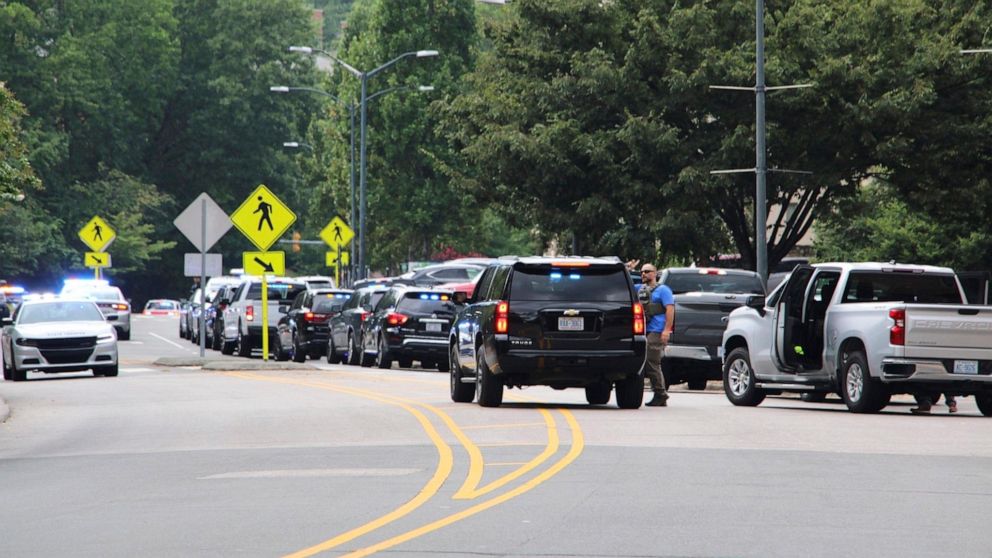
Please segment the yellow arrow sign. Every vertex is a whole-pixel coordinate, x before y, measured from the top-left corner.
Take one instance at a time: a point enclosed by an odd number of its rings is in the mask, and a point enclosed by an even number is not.
[[[111,258],[110,254],[99,252],[84,252],[84,266],[91,268],[100,268],[111,267]]]
[[[116,237],[116,232],[103,219],[98,216],[94,216],[83,228],[78,231],[78,235],[85,245],[95,252],[103,252]]]
[[[329,251],[325,253],[325,265],[329,267],[335,267],[338,262],[338,252],[334,251]],[[350,259],[350,253],[347,251],[343,251],[340,253],[341,259],[341,265],[349,265]]]
[[[333,248],[340,246],[344,246],[348,244],[354,236],[354,231],[350,228],[346,222],[336,215],[320,233],[320,236],[327,244]]]
[[[261,250],[266,250],[285,233],[296,219],[295,213],[290,209],[264,185],[259,185],[252,193],[231,216],[232,223]]]
[[[272,275],[285,275],[285,252],[281,251],[274,251],[272,252],[243,252],[243,267],[246,274],[259,276]]]

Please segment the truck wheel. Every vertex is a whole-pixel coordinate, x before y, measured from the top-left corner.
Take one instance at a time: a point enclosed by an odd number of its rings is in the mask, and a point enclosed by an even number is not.
[[[766,393],[762,389],[757,387],[755,375],[750,363],[748,349],[740,347],[731,351],[726,360],[723,373],[724,390],[729,401],[736,406],[757,406],[765,399]]]
[[[805,402],[816,403],[820,403],[825,401],[828,394],[828,392],[818,391],[808,391],[800,394],[800,400]]]
[[[503,397],[503,386],[502,379],[491,373],[485,361],[483,348],[479,347],[477,351],[477,364],[476,393],[478,404],[484,407],[500,407]]]
[[[462,372],[460,364],[458,363],[456,345],[452,344],[449,350],[450,370],[450,393],[452,401],[462,403],[472,403],[475,393],[475,385],[461,382]]]
[[[245,357],[251,357],[251,347],[246,335],[242,335],[239,328],[238,335],[236,341],[236,351],[238,356]]]
[[[377,346],[377,352],[375,356],[375,363],[378,368],[383,369],[389,369],[392,365],[392,359],[383,337],[380,334]]]
[[[599,382],[585,387],[586,398],[588,403],[591,405],[602,405],[608,403],[609,401],[612,388],[611,384],[607,382]]]
[[[992,393],[979,393],[975,395],[976,402],[979,409],[984,416],[988,417],[992,416]]]
[[[617,406],[621,409],[639,409],[643,402],[644,390],[644,380],[642,376],[635,374],[614,383],[615,387]]]
[[[398,359],[398,366],[401,368],[411,368],[413,364],[413,359],[410,357],[402,357]]]
[[[867,360],[863,352],[857,351],[848,354],[842,363],[841,378],[841,395],[849,410],[856,413],[877,413],[889,403],[890,393],[880,381],[870,376]]]
[[[703,378],[702,379],[696,378],[697,379],[692,379],[687,382],[688,389],[696,391],[702,391],[706,389],[707,383],[707,379]]]

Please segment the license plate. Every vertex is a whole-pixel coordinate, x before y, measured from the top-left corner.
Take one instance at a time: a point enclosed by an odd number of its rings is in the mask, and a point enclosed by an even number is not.
[[[978,361],[974,360],[955,360],[954,363],[953,372],[957,374],[978,374],[979,370]]]
[[[426,325],[426,332],[442,332],[442,323],[437,323],[428,322]]]
[[[558,317],[558,331],[584,331],[584,317]]]

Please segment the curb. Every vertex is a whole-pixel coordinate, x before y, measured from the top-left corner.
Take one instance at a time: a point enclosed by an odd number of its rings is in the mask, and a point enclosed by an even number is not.
[[[5,422],[10,415],[10,411],[9,407],[5,401],[1,396],[0,398],[0,423]]]
[[[167,367],[199,367],[204,370],[232,371],[237,370],[317,370],[320,369],[310,364],[287,362],[239,359],[214,359],[194,357],[163,357],[154,361],[152,365]]]

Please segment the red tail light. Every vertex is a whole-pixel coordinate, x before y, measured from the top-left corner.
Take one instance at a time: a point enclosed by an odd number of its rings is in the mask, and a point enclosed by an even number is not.
[[[371,312],[365,311],[363,311],[361,315],[361,321],[363,322],[367,320],[367,319],[371,314]]]
[[[893,320],[894,324],[890,330],[890,345],[905,345],[905,308],[894,308],[889,310],[889,317]]]
[[[387,314],[387,323],[392,326],[401,325],[405,324],[408,320],[408,316],[398,313],[393,313]]]
[[[507,301],[501,301],[497,303],[495,315],[495,320],[494,325],[496,334],[504,334],[508,333],[508,323],[509,305]]]
[[[306,312],[303,317],[306,322],[322,322],[327,320],[329,316],[328,314],[310,312]]]
[[[254,309],[251,305],[246,307],[245,315],[246,321],[250,322],[254,321]]]
[[[636,335],[642,335],[645,331],[645,320],[642,303],[636,302],[633,307],[633,333]]]

